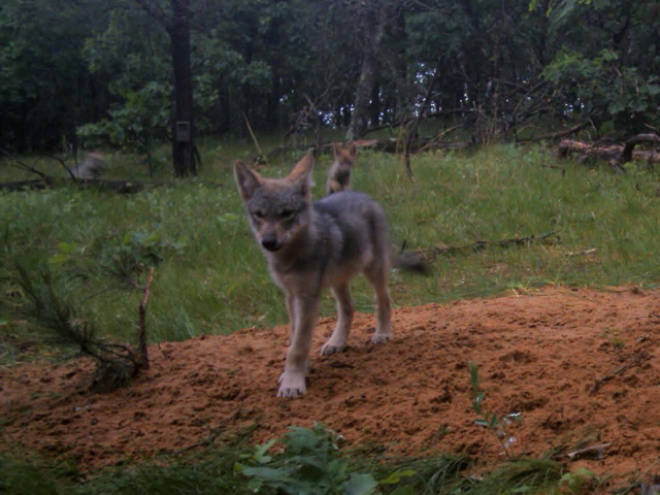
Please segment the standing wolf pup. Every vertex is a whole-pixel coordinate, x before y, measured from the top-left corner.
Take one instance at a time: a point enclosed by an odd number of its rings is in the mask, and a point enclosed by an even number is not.
[[[295,397],[305,394],[312,334],[317,321],[322,290],[330,286],[337,301],[338,320],[331,337],[321,348],[321,354],[326,355],[343,351],[346,346],[354,311],[349,289],[349,280],[360,272],[364,273],[374,287],[377,306],[377,328],[371,340],[375,344],[381,344],[392,338],[390,297],[387,286],[387,279],[390,262],[404,269],[424,272],[424,265],[416,259],[392,256],[384,212],[378,203],[363,194],[355,192],[339,192],[312,204],[310,191],[314,158],[310,152],[295,165],[291,173],[284,179],[266,179],[239,160],[235,165],[234,174],[238,189],[246,205],[246,212],[253,232],[266,257],[271,275],[286,294],[286,304],[291,324],[291,338],[284,371],[279,379],[278,397]]]
[[[327,195],[342,191],[346,191],[350,189],[351,171],[355,163],[357,155],[357,150],[354,142],[347,145],[336,145],[333,147],[334,161],[329,170],[328,175],[328,179],[326,185],[326,191]]]

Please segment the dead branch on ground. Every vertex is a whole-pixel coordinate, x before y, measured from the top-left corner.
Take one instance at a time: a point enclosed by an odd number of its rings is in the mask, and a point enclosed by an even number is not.
[[[640,352],[633,356],[633,358],[627,363],[621,366],[612,372],[598,379],[594,384],[589,393],[589,395],[595,395],[605,383],[615,378],[624,374],[627,370],[641,365],[641,364],[650,357],[646,353]]]
[[[180,184],[176,181],[156,181],[134,180],[106,179],[76,179],[48,176],[42,174],[42,178],[38,179],[0,183],[0,191],[19,192],[29,190],[40,190],[70,185],[74,185],[81,188],[97,189],[103,191],[113,191],[122,194],[134,194],[142,191],[148,188],[161,187],[171,187]],[[210,187],[218,188],[223,186],[218,183],[204,181],[200,183]]]
[[[450,257],[462,254],[481,251],[487,248],[495,246],[502,248],[506,248],[518,246],[527,246],[534,242],[542,241],[558,233],[556,230],[539,235],[532,235],[524,237],[510,238],[492,242],[482,241],[478,241],[472,244],[460,246],[436,246],[428,248],[419,248],[413,252],[423,257],[430,262],[435,261],[438,255],[442,255]]]

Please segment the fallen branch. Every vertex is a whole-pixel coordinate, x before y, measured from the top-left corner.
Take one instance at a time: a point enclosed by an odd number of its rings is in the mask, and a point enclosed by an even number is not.
[[[536,236],[535,235],[519,238],[513,238],[492,242],[482,241],[478,241],[472,244],[460,246],[437,246],[429,248],[421,248],[415,251],[415,253],[424,257],[429,261],[434,261],[438,255],[453,256],[467,252],[478,252],[492,246],[496,246],[502,248],[507,248],[517,246],[526,246],[536,241],[542,241],[558,233],[556,230]]]
[[[87,188],[117,192],[123,194],[134,194],[151,187],[171,187],[180,184],[180,182],[174,181],[155,181],[108,179],[76,179],[47,176],[41,177],[43,178],[31,180],[0,183],[0,191],[4,190],[12,192],[17,192],[29,190],[40,190],[57,187],[63,187],[69,185],[74,185],[81,188]],[[200,183],[212,187],[222,187],[220,183],[206,182]]]
[[[599,460],[603,458],[605,453],[606,449],[611,446],[611,443],[604,443],[606,444],[595,445],[584,448],[571,452],[565,455],[572,461],[575,461],[581,459],[594,459]]]
[[[571,252],[567,253],[568,258],[569,257],[584,256],[588,256],[592,255],[596,253],[596,248],[591,248],[581,251],[575,252]]]
[[[590,395],[595,395],[605,383],[624,373],[629,369],[633,368],[642,364],[642,362],[649,357],[644,353],[640,353],[635,355],[631,361],[623,365],[612,372],[597,380],[596,381],[590,391]]]

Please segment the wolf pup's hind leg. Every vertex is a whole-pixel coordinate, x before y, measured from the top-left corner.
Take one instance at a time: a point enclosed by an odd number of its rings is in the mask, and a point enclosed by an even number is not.
[[[377,310],[377,323],[376,330],[371,340],[373,344],[382,344],[393,338],[393,332],[391,322],[391,302],[389,292],[387,285],[387,269],[385,264],[379,264],[371,267],[364,271],[366,276],[373,286],[375,294]]]
[[[345,350],[347,341],[349,334],[354,312],[354,305],[350,295],[349,283],[345,282],[333,287],[333,293],[337,301],[337,307],[338,317],[336,326],[329,340],[322,346],[321,351],[321,355],[328,355],[341,352]]]

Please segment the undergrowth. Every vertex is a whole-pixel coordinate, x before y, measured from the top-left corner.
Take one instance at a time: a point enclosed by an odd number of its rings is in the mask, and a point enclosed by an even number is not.
[[[32,460],[19,460],[5,456],[0,458],[0,493],[11,495],[44,495],[141,494],[180,495],[193,493],[203,495],[258,493],[268,495],[447,495],[589,493],[582,484],[579,492],[562,491],[562,466],[551,460],[512,459],[489,474],[476,475],[468,458],[442,455],[420,459],[395,460],[352,458],[339,448],[340,437],[317,424],[313,429],[293,428],[283,439],[251,448],[241,444],[214,450],[191,457],[154,459],[150,462],[86,476],[68,466],[48,465]]]
[[[658,178],[644,167],[629,163],[625,176],[571,162],[560,163],[546,148],[499,145],[473,153],[435,152],[422,154],[413,159],[414,181],[408,179],[399,160],[389,153],[360,152],[353,176],[353,189],[367,191],[384,205],[390,222],[392,236],[397,246],[405,241],[408,248],[469,245],[478,241],[494,241],[558,231],[545,240],[506,249],[494,246],[449,257],[441,255],[433,265],[433,277],[423,278],[393,272],[390,289],[396,306],[487,296],[508,291],[523,292],[545,285],[605,287],[624,284],[655,287],[660,273],[660,201],[656,193]],[[232,176],[231,164],[235,158],[252,156],[249,144],[207,143],[204,153],[206,165],[199,180],[183,180],[176,187],[158,188],[130,196],[70,188],[19,193],[0,192],[0,293],[4,300],[17,294],[17,280],[10,268],[16,260],[28,267],[47,262],[53,271],[69,278],[66,297],[86,307],[99,328],[113,338],[126,339],[135,334],[139,294],[103,289],[126,265],[141,260],[158,265],[148,320],[151,341],[180,340],[203,334],[224,334],[240,328],[284,324],[287,318],[282,294],[269,277],[263,257],[251,235]],[[10,343],[34,339],[23,320],[3,316],[4,361],[16,359]],[[373,311],[373,297],[369,283],[357,278],[353,291],[357,310]],[[268,177],[286,175],[297,156],[290,154],[260,171]],[[139,176],[131,163],[117,155],[113,160],[112,176],[127,177]],[[315,170],[315,197],[320,197],[330,157],[322,156]],[[334,315],[334,301],[327,295],[322,306],[322,315]]]

